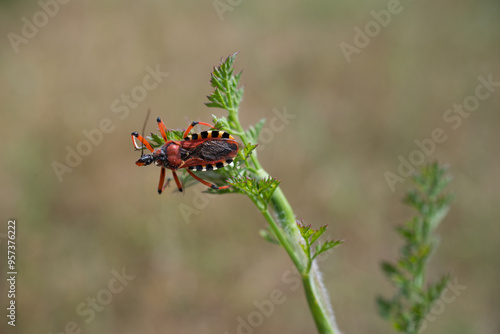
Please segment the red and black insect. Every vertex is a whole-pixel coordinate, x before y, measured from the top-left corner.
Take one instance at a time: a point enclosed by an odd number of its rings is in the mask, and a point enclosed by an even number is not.
[[[160,195],[169,182],[164,185],[166,168],[171,170],[179,191],[183,191],[182,185],[176,173],[178,169],[185,168],[188,173],[198,181],[209,187],[216,190],[229,188],[229,185],[219,187],[200,178],[190,170],[205,171],[215,170],[226,166],[231,163],[238,153],[239,145],[235,139],[227,132],[215,130],[202,132],[189,135],[189,133],[195,125],[199,124],[214,128],[209,124],[201,122],[192,122],[190,126],[186,129],[183,135],[184,140],[167,140],[166,132],[167,128],[159,116],[157,119],[159,130],[165,142],[165,144],[155,150],[147,140],[136,132],[132,132],[132,141],[136,149],[141,149],[137,144],[136,137],[152,154],[142,154],[136,165],[141,166],[146,166],[153,163],[161,168],[160,179],[158,189]]]

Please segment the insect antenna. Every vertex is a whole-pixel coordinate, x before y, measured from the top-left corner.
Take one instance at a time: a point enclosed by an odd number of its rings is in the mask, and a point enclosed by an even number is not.
[[[149,119],[150,113],[151,110],[149,109],[148,108],[145,120],[143,126],[142,130],[142,134],[141,134],[143,138],[145,138],[144,135],[145,130],[148,119]],[[143,144],[141,148],[141,158],[142,158],[144,154],[143,153],[145,145]]]

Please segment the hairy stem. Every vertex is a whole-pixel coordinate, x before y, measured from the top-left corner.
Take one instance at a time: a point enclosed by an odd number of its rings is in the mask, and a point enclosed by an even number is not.
[[[312,314],[319,333],[340,333],[336,325],[332,310],[329,304],[328,296],[321,280],[321,275],[317,266],[318,265],[314,265],[310,273],[302,277],[302,280],[308,304]]]
[[[301,275],[308,303],[320,334],[336,334],[338,331],[330,304],[328,294],[321,281],[321,276],[319,270],[310,257],[310,249],[308,255],[300,245],[304,245],[304,239],[297,225],[293,210],[281,189],[276,185],[271,195],[264,200],[258,190],[245,188],[239,191],[247,194],[261,212],[269,224],[270,228],[291,259]],[[259,134],[249,134],[243,129],[238,116],[239,105],[242,99],[243,89],[238,87],[241,74],[234,75],[233,61],[237,55],[233,55],[222,61],[212,74],[211,83],[215,90],[212,95],[208,96],[209,102],[206,106],[224,109],[228,111],[227,123],[222,124],[231,133],[240,137],[244,148],[255,143]],[[254,150],[249,158],[243,160],[246,171],[245,177],[254,180],[266,180],[270,176],[262,167]],[[239,175],[231,175],[235,178]]]
[[[339,333],[332,310],[328,294],[322,283],[320,273],[317,265],[310,266],[308,262],[308,258],[300,246],[300,242],[304,242],[296,223],[295,215],[287,199],[281,189],[278,187],[271,198],[270,204],[275,215],[278,221],[278,224],[267,209],[261,211],[276,236],[292,260],[301,275],[305,293],[308,303],[310,309],[319,333],[324,334],[332,334]],[[267,172],[259,167],[257,177],[264,178],[268,176]]]

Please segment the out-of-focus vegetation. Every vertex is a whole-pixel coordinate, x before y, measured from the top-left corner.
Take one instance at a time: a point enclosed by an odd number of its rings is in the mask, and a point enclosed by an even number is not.
[[[457,2],[401,1],[402,10],[348,63],[339,46],[342,42],[353,44],[357,28],[375,20],[369,12],[387,9],[388,2],[310,1],[245,1],[219,16],[212,2],[71,1],[64,5],[14,51],[8,33],[21,35],[24,23],[42,10],[38,2],[0,2],[0,82],[2,157],[0,166],[2,221],[18,218],[18,333],[60,333],[70,321],[78,324],[84,333],[236,333],[264,301],[275,299],[273,311],[250,329],[257,333],[305,333],[314,328],[302,290],[296,286],[291,263],[282,250],[264,241],[258,232],[266,223],[243,196],[201,196],[204,186],[196,185],[180,196],[171,188],[158,196],[159,167],[139,168],[133,163],[139,157],[130,140],[130,132],[141,130],[148,107],[171,128],[182,129],[192,120],[209,121],[214,110],[205,107],[211,70],[220,57],[239,51],[238,68],[243,69],[244,100],[240,109],[242,123],[253,124],[265,116],[268,120],[257,154],[269,173],[281,180],[281,186],[298,215],[316,228],[329,223],[328,237],[347,240],[320,263],[341,331],[345,333],[389,333],[391,327],[378,316],[373,298],[378,294],[386,295],[392,290],[379,269],[380,259],[394,259],[399,240],[393,228],[413,214],[400,201],[410,182],[396,182],[392,192],[386,181],[386,171],[397,174],[400,154],[407,161],[419,142],[431,138],[435,129],[444,131],[426,159],[449,163],[454,179],[449,190],[457,195],[451,210],[437,232],[442,238],[428,273],[431,280],[445,272],[465,289],[427,326],[429,333],[495,333],[499,331],[500,270],[498,266],[499,202],[500,158],[498,154],[500,87],[494,86],[473,112],[446,112],[475,95],[481,77],[500,81],[500,9],[497,1]],[[90,152],[58,179],[53,168],[54,161],[66,165],[67,149]],[[123,270],[134,277],[120,292],[110,293],[110,281]],[[143,80],[154,71],[170,73],[153,79]],[[98,144],[84,147],[87,133]],[[2,273],[6,244],[2,237]],[[6,296],[5,283],[0,284],[0,296]],[[146,129],[155,132],[154,117]],[[0,332],[11,330],[2,320]]]
[[[462,293],[446,275],[433,282],[428,282],[426,274],[428,264],[438,245],[438,238],[433,234],[448,212],[454,196],[443,193],[452,178],[446,173],[446,169],[436,162],[424,166],[412,179],[415,188],[409,191],[405,199],[405,203],[417,211],[415,216],[395,229],[405,242],[400,251],[400,257],[393,263],[386,261],[382,262],[381,269],[397,290],[390,298],[377,296],[377,306],[382,317],[390,321],[394,328],[399,332],[406,334],[416,334],[426,329],[429,322],[439,314],[445,303],[454,301],[457,296],[451,297],[448,295]]]

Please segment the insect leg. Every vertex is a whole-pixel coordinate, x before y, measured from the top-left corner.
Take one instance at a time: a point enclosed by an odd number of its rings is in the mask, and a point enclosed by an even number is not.
[[[179,191],[182,192],[183,192],[183,188],[181,183],[175,171],[172,171],[173,176],[176,183]]]
[[[194,129],[192,128],[198,124],[204,125],[210,127],[208,128],[213,128],[214,126],[207,123],[201,122],[193,121],[189,127],[186,130],[183,135],[183,138],[186,138],[191,130]]]
[[[165,173],[166,171],[164,167],[161,167],[161,171],[159,183],[158,188],[158,193],[161,194],[164,188],[163,185],[164,185]]]
[[[139,140],[142,144],[144,144],[147,149],[151,152],[153,152],[154,151],[152,147],[148,141],[147,141],[140,135],[136,132],[133,132],[131,135],[132,140],[135,148],[139,150],[140,149],[141,149],[137,144],[135,139]]]
[[[186,169],[187,172],[194,178],[198,181],[207,186],[213,189],[217,190],[226,189],[230,187],[232,185],[230,185],[219,187],[200,178],[191,171],[192,170]]]
[[[167,129],[164,123],[163,122],[159,116],[157,119],[157,121],[159,128],[161,134],[164,140],[167,141],[166,131]]]

